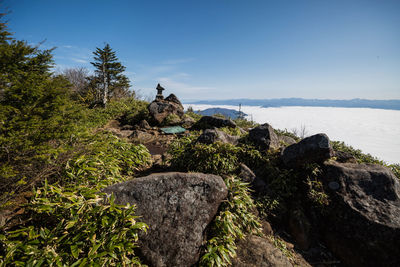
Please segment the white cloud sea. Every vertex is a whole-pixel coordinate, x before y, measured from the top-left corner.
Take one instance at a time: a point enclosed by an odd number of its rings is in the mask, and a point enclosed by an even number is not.
[[[331,140],[335,140],[342,141],[349,145],[361,150],[389,163],[400,163],[400,110],[394,110],[373,109],[365,108],[345,108],[323,107],[291,107],[265,108],[253,106],[242,106],[242,111],[250,116],[247,117],[259,123],[270,123],[274,128],[291,130],[296,129],[300,130],[304,126],[308,136],[318,133],[326,133]],[[185,109],[192,105],[194,110],[203,110],[207,108],[219,107],[238,110],[238,106],[184,104]]]

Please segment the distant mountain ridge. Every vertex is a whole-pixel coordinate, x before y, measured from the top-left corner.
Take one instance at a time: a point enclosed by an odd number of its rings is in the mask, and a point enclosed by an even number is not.
[[[199,104],[222,105],[232,105],[236,106],[240,104],[244,105],[253,106],[272,107],[295,106],[329,107],[361,108],[389,109],[392,110],[400,110],[400,100],[378,100],[358,99],[343,100],[321,99],[314,99],[292,98],[282,98],[278,99],[238,99],[216,100],[205,100],[197,101],[185,102],[185,104]]]
[[[236,110],[223,108],[210,108],[208,109],[196,111],[195,112],[204,116],[211,116],[217,114],[221,114],[228,118],[235,119],[239,117],[240,114],[242,118],[243,117],[247,116],[247,114],[240,112]]]

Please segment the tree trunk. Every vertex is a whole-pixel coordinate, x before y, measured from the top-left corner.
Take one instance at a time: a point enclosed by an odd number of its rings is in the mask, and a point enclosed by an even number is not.
[[[105,68],[105,64],[104,61],[102,65],[103,77],[103,84],[104,88],[103,93],[103,106],[106,107],[108,95],[108,86],[106,72]]]

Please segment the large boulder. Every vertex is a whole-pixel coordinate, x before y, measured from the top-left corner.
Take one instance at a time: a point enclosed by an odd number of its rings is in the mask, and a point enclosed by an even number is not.
[[[291,145],[285,148],[282,152],[281,157],[285,165],[289,167],[298,167],[305,164],[312,163],[321,163],[333,156],[333,150],[330,143],[328,136],[325,134],[321,133],[306,138],[300,141],[299,143]]]
[[[204,116],[192,126],[192,129],[200,130],[201,129],[219,128],[224,127],[229,127],[233,128],[237,127],[236,123],[229,119],[226,119],[213,116]]]
[[[265,123],[250,130],[249,133],[249,139],[257,145],[263,150],[267,150],[271,148],[278,148],[279,146],[279,140],[273,128],[267,123]]]
[[[152,120],[159,124],[162,124],[165,119],[170,115],[175,115],[179,117],[180,118],[182,118],[184,114],[184,109],[182,105],[178,99],[175,95],[171,94],[171,95],[164,99],[157,99],[150,103],[148,107],[148,110]]]
[[[237,256],[232,262],[232,266],[237,267],[289,267],[293,266],[285,255],[268,240],[254,235],[249,235],[246,239],[239,241],[237,252]]]
[[[278,138],[281,146],[286,146],[290,145],[295,144],[297,143],[295,139],[291,137],[283,135],[278,135]]]
[[[218,141],[223,143],[227,143],[235,145],[237,145],[239,141],[239,137],[235,136],[232,136],[222,131],[215,129],[207,129],[198,137],[197,142],[198,142],[206,144],[210,144],[214,143]]]
[[[108,187],[104,191],[109,194],[113,193],[117,204],[137,204],[136,214],[141,216],[140,220],[148,224],[149,228],[147,234],[141,234],[139,238],[140,251],[149,266],[192,266],[198,261],[200,249],[203,241],[203,232],[214,217],[222,200],[227,197],[227,188],[221,177],[216,175],[196,173],[183,173],[172,172],[166,173],[153,174],[146,177],[138,178]]]
[[[330,212],[321,223],[326,243],[329,249],[337,255],[344,262],[350,266],[400,266],[400,186],[398,178],[387,168],[379,165],[371,165],[348,163],[333,163],[326,163],[323,178],[323,182],[330,199]]]
[[[192,127],[195,123],[195,120],[191,117],[187,115],[185,115],[181,121],[182,128],[183,127],[188,128]]]

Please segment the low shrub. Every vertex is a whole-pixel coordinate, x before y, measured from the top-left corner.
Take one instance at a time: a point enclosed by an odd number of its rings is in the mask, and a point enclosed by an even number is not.
[[[168,151],[171,156],[170,161],[172,168],[184,171],[192,171],[217,174],[234,174],[238,171],[239,163],[243,163],[251,168],[263,165],[266,160],[259,151],[248,145],[243,145],[235,146],[230,144],[218,142],[209,145],[200,143],[194,143],[195,137],[191,136],[178,139],[171,143]]]
[[[236,256],[236,243],[238,239],[243,239],[248,234],[262,235],[261,225],[256,215],[253,214],[253,210],[255,209],[255,205],[252,199],[248,188],[248,184],[241,182],[240,179],[234,176],[230,176],[224,179],[228,189],[228,196],[226,201],[221,204],[218,215],[213,221],[207,242],[205,246],[204,254],[200,260],[200,266],[228,266],[232,264],[230,260]]]
[[[356,149],[351,146],[347,145],[343,142],[337,141],[331,141],[332,147],[335,151],[340,151],[349,153],[356,158],[359,163],[365,163],[376,164],[385,165],[385,163],[377,158],[369,154],[362,153],[362,151],[358,149]]]
[[[22,216],[27,219],[23,224],[16,226],[16,229],[3,229],[0,239],[2,252],[0,258],[0,266],[7,266],[12,263],[16,266],[25,266],[30,264],[34,266],[46,265],[69,266],[139,265],[140,263],[133,250],[136,246],[138,232],[147,229],[145,224],[137,222],[134,213],[134,207],[115,205],[113,197],[109,198],[100,190],[109,185],[126,180],[134,171],[150,162],[150,155],[145,147],[141,145],[135,146],[108,134],[101,132],[80,141],[81,149],[76,151],[66,165],[64,169],[51,185],[46,181],[44,185],[34,190],[34,197],[25,207],[25,211]]]

